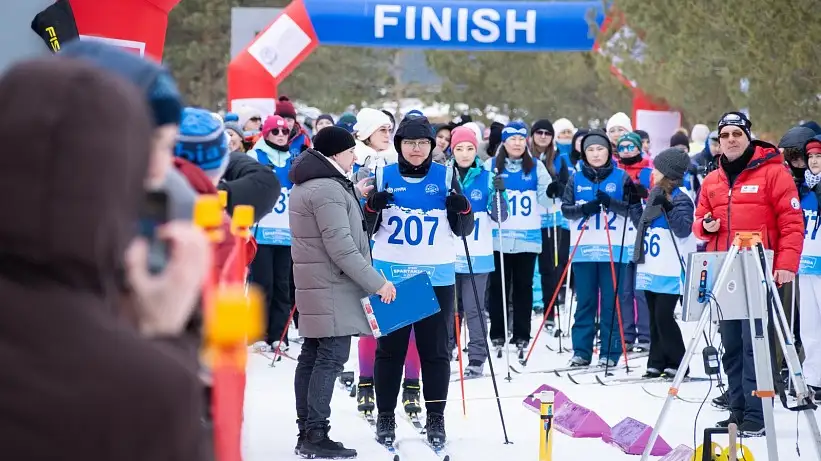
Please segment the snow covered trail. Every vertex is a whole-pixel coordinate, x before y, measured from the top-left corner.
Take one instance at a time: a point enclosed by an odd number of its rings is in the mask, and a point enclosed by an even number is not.
[[[512,382],[506,381],[505,360],[493,357],[509,439],[513,444],[505,445],[490,378],[466,381],[467,416],[462,416],[459,382],[451,383],[445,418],[451,460],[538,460],[538,416],[521,404],[524,397],[542,384],[548,384],[561,390],[572,400],[595,411],[611,426],[629,416],[650,425],[654,424],[663,403],[661,399],[650,396],[637,384],[606,387],[594,384],[574,384],[566,378],[548,374],[511,374]],[[243,440],[244,460],[249,461],[296,460],[301,458],[293,453],[296,437],[293,378],[296,362],[284,359],[271,369],[268,360],[256,353],[249,356]],[[376,443],[368,424],[358,415],[355,400],[337,388],[332,401],[331,438],[357,450],[359,460],[391,460],[386,450]],[[639,460],[638,456],[627,455],[598,439],[575,439],[556,432],[553,457],[557,461],[576,459]],[[677,401],[660,434],[672,448],[682,443],[693,448],[694,420],[700,405]],[[434,461],[438,458],[422,441],[409,423],[397,418],[397,433],[402,461]],[[780,460],[799,459],[795,452],[796,414],[785,410],[776,402],[775,412]],[[558,347],[558,340],[542,334],[526,369],[545,369],[566,366],[570,353],[558,354],[547,350],[545,340]],[[726,413],[711,406],[709,400],[720,394],[714,385],[707,402],[702,409],[696,427],[697,444],[701,442],[703,429],[726,417]],[[801,454],[814,458],[808,427],[802,415],[798,420]],[[693,382],[682,385],[681,395],[702,400],[711,385],[705,382]],[[758,460],[766,460],[766,445],[764,437],[747,441]],[[700,349],[691,367],[693,376],[703,376]],[[346,370],[358,370],[355,340]],[[663,396],[668,385],[664,383],[646,384]],[[638,366],[631,375],[642,373],[646,359],[630,361]],[[693,324],[682,324],[685,335],[692,331]],[[723,446],[727,445],[726,436],[714,439]],[[595,382],[594,375],[586,375],[583,382]],[[299,345],[294,344],[291,354],[297,357]]]

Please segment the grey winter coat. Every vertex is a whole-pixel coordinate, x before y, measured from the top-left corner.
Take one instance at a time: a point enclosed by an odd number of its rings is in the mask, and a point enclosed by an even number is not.
[[[376,292],[386,281],[372,266],[368,234],[354,185],[325,156],[309,148],[294,160],[289,176],[294,185],[290,195],[289,214],[292,237],[291,250],[294,265],[293,277],[296,290],[295,301],[299,314],[299,332],[302,337],[317,338],[371,334],[361,303],[361,298]]]

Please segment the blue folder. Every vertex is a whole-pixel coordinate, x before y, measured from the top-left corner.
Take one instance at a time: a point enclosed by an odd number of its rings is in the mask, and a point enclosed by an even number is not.
[[[379,338],[435,314],[439,312],[440,308],[429,277],[426,273],[422,273],[395,284],[397,294],[395,300],[389,304],[384,303],[378,295],[362,298],[361,302],[374,337]]]

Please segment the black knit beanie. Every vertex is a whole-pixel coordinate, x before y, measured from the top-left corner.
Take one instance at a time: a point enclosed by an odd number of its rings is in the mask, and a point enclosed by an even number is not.
[[[555,134],[554,128],[552,122],[547,119],[540,119],[533,123],[531,129],[531,133],[535,133],[540,130],[545,130],[551,134]]]
[[[345,129],[337,126],[331,126],[319,131],[313,138],[314,149],[328,157],[338,154],[354,147],[355,143],[354,137]]]

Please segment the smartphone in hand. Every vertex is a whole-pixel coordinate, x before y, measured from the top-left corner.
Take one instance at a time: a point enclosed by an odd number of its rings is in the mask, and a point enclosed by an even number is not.
[[[167,193],[163,191],[150,191],[146,193],[141,209],[139,217],[140,235],[148,240],[149,247],[148,254],[148,269],[150,273],[155,274],[161,273],[167,265],[169,248],[167,243],[158,237],[157,229],[169,221],[169,201]]]

